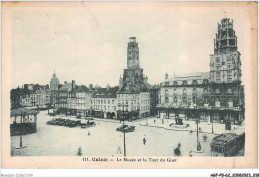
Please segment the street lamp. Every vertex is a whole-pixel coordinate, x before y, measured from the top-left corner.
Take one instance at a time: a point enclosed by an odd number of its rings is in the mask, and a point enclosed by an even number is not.
[[[201,151],[201,146],[199,140],[199,131],[198,127],[199,121],[199,117],[197,117],[198,114],[196,113],[196,117],[197,131],[197,151]],[[196,107],[195,109],[197,109]]]
[[[211,117],[212,123],[212,135],[214,133],[213,126],[213,117]],[[212,114],[211,113],[211,115],[212,115]]]
[[[122,117],[123,115],[123,135],[124,149],[124,157],[126,157],[126,148],[125,135],[125,127],[124,123],[125,117],[125,113],[123,112],[125,112],[124,108],[124,104],[123,106],[122,104],[123,109],[122,113],[123,111]]]

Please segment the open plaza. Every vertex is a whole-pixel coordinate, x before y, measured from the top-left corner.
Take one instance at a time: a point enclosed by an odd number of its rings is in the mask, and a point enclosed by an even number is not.
[[[122,125],[119,120],[109,119],[100,119],[94,118],[95,126],[87,128],[76,127],[72,128],[55,125],[47,125],[47,122],[55,118],[66,118],[72,120],[81,120],[81,122],[86,122],[85,118],[79,119],[73,116],[66,117],[65,115],[59,115],[54,117],[48,115],[47,111],[42,111],[38,114],[37,125],[37,132],[35,133],[22,136],[22,141],[25,148],[21,149],[17,149],[20,143],[20,136],[11,136],[11,156],[77,156],[80,148],[82,156],[113,156],[118,157],[123,156],[123,133],[115,130]],[[162,119],[160,119],[154,117],[130,122],[126,121],[125,124],[135,126],[135,131],[133,132],[126,133],[126,156],[174,156],[174,150],[180,142],[181,156],[211,156],[210,144],[215,134],[203,132],[203,130],[207,131],[208,126],[210,128],[212,126],[205,123],[201,123],[200,126],[203,133],[199,133],[199,138],[203,152],[201,153],[195,153],[197,136],[195,131],[191,132],[186,130],[175,130],[170,127],[169,124],[175,122],[167,118],[162,125]],[[192,131],[195,127],[196,123],[190,123],[191,127],[190,128]],[[143,138],[147,139],[144,145],[143,143]],[[206,140],[204,140],[205,134],[206,136]],[[222,127],[215,127],[220,129]],[[217,129],[214,131],[218,132]]]

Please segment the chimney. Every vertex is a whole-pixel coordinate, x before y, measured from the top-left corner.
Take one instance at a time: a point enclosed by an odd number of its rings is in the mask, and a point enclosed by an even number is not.
[[[106,86],[106,90],[109,91],[110,87],[109,82]]]
[[[165,80],[169,79],[168,78],[168,73],[166,73],[165,76]]]
[[[93,84],[90,84],[89,86],[89,90],[93,90]]]
[[[72,90],[75,89],[75,80],[72,80]]]
[[[123,79],[122,79],[120,74],[119,85],[119,89],[121,89],[123,85]]]

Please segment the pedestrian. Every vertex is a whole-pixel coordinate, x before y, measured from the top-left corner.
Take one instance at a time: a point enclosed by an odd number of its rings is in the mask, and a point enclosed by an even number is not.
[[[154,123],[155,125],[156,121],[154,118]]]
[[[118,144],[117,147],[117,154],[121,154],[121,148]]]
[[[90,131],[88,131],[88,136],[90,136]]]
[[[190,131],[190,135],[191,135],[193,131],[191,129]]]
[[[146,140],[144,136],[143,141],[144,146],[146,144]]]
[[[190,149],[189,156],[192,157],[192,151]]]
[[[201,127],[199,127],[199,132],[201,132]]]
[[[164,120],[162,118],[162,124],[164,124]]]

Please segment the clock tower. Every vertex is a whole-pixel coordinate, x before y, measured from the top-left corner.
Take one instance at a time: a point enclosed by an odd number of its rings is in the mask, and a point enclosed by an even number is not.
[[[231,83],[236,81],[239,82],[241,81],[241,65],[240,54],[237,49],[237,37],[233,28],[233,21],[228,18],[223,18],[219,24],[218,22],[218,30],[216,34],[216,38],[214,40],[214,54],[210,55],[210,79],[212,82],[219,83]]]

